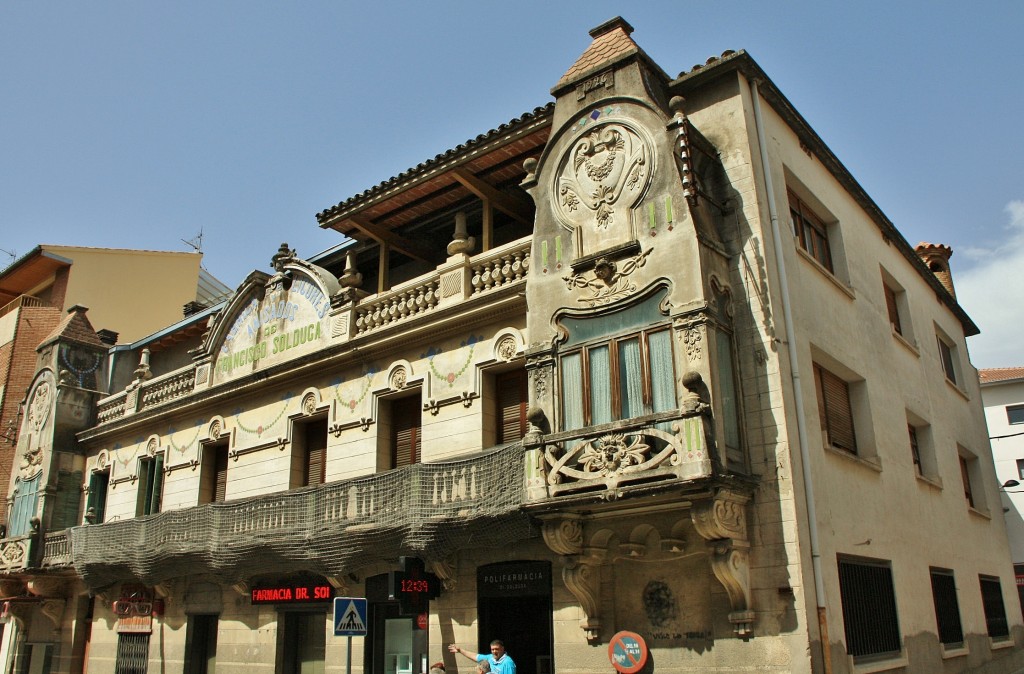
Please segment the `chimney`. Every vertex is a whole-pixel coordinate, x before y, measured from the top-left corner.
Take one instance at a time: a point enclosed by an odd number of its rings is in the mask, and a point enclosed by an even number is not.
[[[102,343],[113,346],[116,345],[119,335],[118,333],[108,329],[102,329],[97,331],[97,335]]]
[[[949,246],[922,242],[915,247],[915,251],[954,299],[956,298],[949,265],[949,260],[953,252]]]

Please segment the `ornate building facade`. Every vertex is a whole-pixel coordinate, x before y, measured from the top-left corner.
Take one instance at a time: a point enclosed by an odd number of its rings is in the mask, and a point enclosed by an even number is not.
[[[640,671],[910,672],[1007,671],[1024,666],[1021,620],[975,373],[964,340],[977,329],[955,299],[944,246],[910,246],[748,54],[733,51],[671,78],[638,47],[625,20],[615,19],[591,31],[592,44],[552,89],[554,101],[317,214],[320,225],[346,235],[349,243],[306,259],[282,244],[268,273],[253,271],[226,302],[108,355],[95,390],[65,379],[48,354],[66,344],[93,353],[84,314],[43,343],[18,446],[21,469],[11,482],[11,521],[25,524],[2,541],[5,662],[14,671],[322,672],[413,674],[442,659],[450,672],[469,670],[444,647],[451,642],[482,653],[491,639],[502,638],[522,674]],[[347,613],[344,623],[366,627],[366,637],[335,638],[330,601],[337,596],[366,599],[366,615]],[[642,640],[647,664],[615,658],[623,630]]]

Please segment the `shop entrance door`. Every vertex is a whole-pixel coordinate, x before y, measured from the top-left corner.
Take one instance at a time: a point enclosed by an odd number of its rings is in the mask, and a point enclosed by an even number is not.
[[[489,643],[497,638],[504,642],[507,651],[516,664],[518,674],[553,674],[553,664],[551,586],[551,566],[549,562],[523,561],[496,564],[479,567],[477,581],[479,628],[477,649],[481,653],[489,653]]]
[[[364,671],[368,674],[418,674],[425,670],[427,647],[427,631],[414,628],[414,617],[400,615],[398,602],[388,600],[387,574],[367,578],[366,587],[368,632],[364,642]]]

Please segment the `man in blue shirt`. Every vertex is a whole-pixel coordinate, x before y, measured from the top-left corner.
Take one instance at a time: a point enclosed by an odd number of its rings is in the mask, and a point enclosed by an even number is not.
[[[470,651],[460,648],[454,643],[449,645],[449,651],[452,653],[459,653],[477,662],[489,662],[491,674],[516,674],[516,666],[510,656],[506,653],[504,645],[501,640],[495,640],[490,643],[490,654],[474,654]]]

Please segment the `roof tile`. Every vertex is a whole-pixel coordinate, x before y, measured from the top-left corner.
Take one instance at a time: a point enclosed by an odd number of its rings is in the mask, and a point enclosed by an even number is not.
[[[985,384],[1012,380],[1017,379],[1024,379],[1024,366],[1018,367],[991,368],[983,369],[978,369],[980,383]]]

